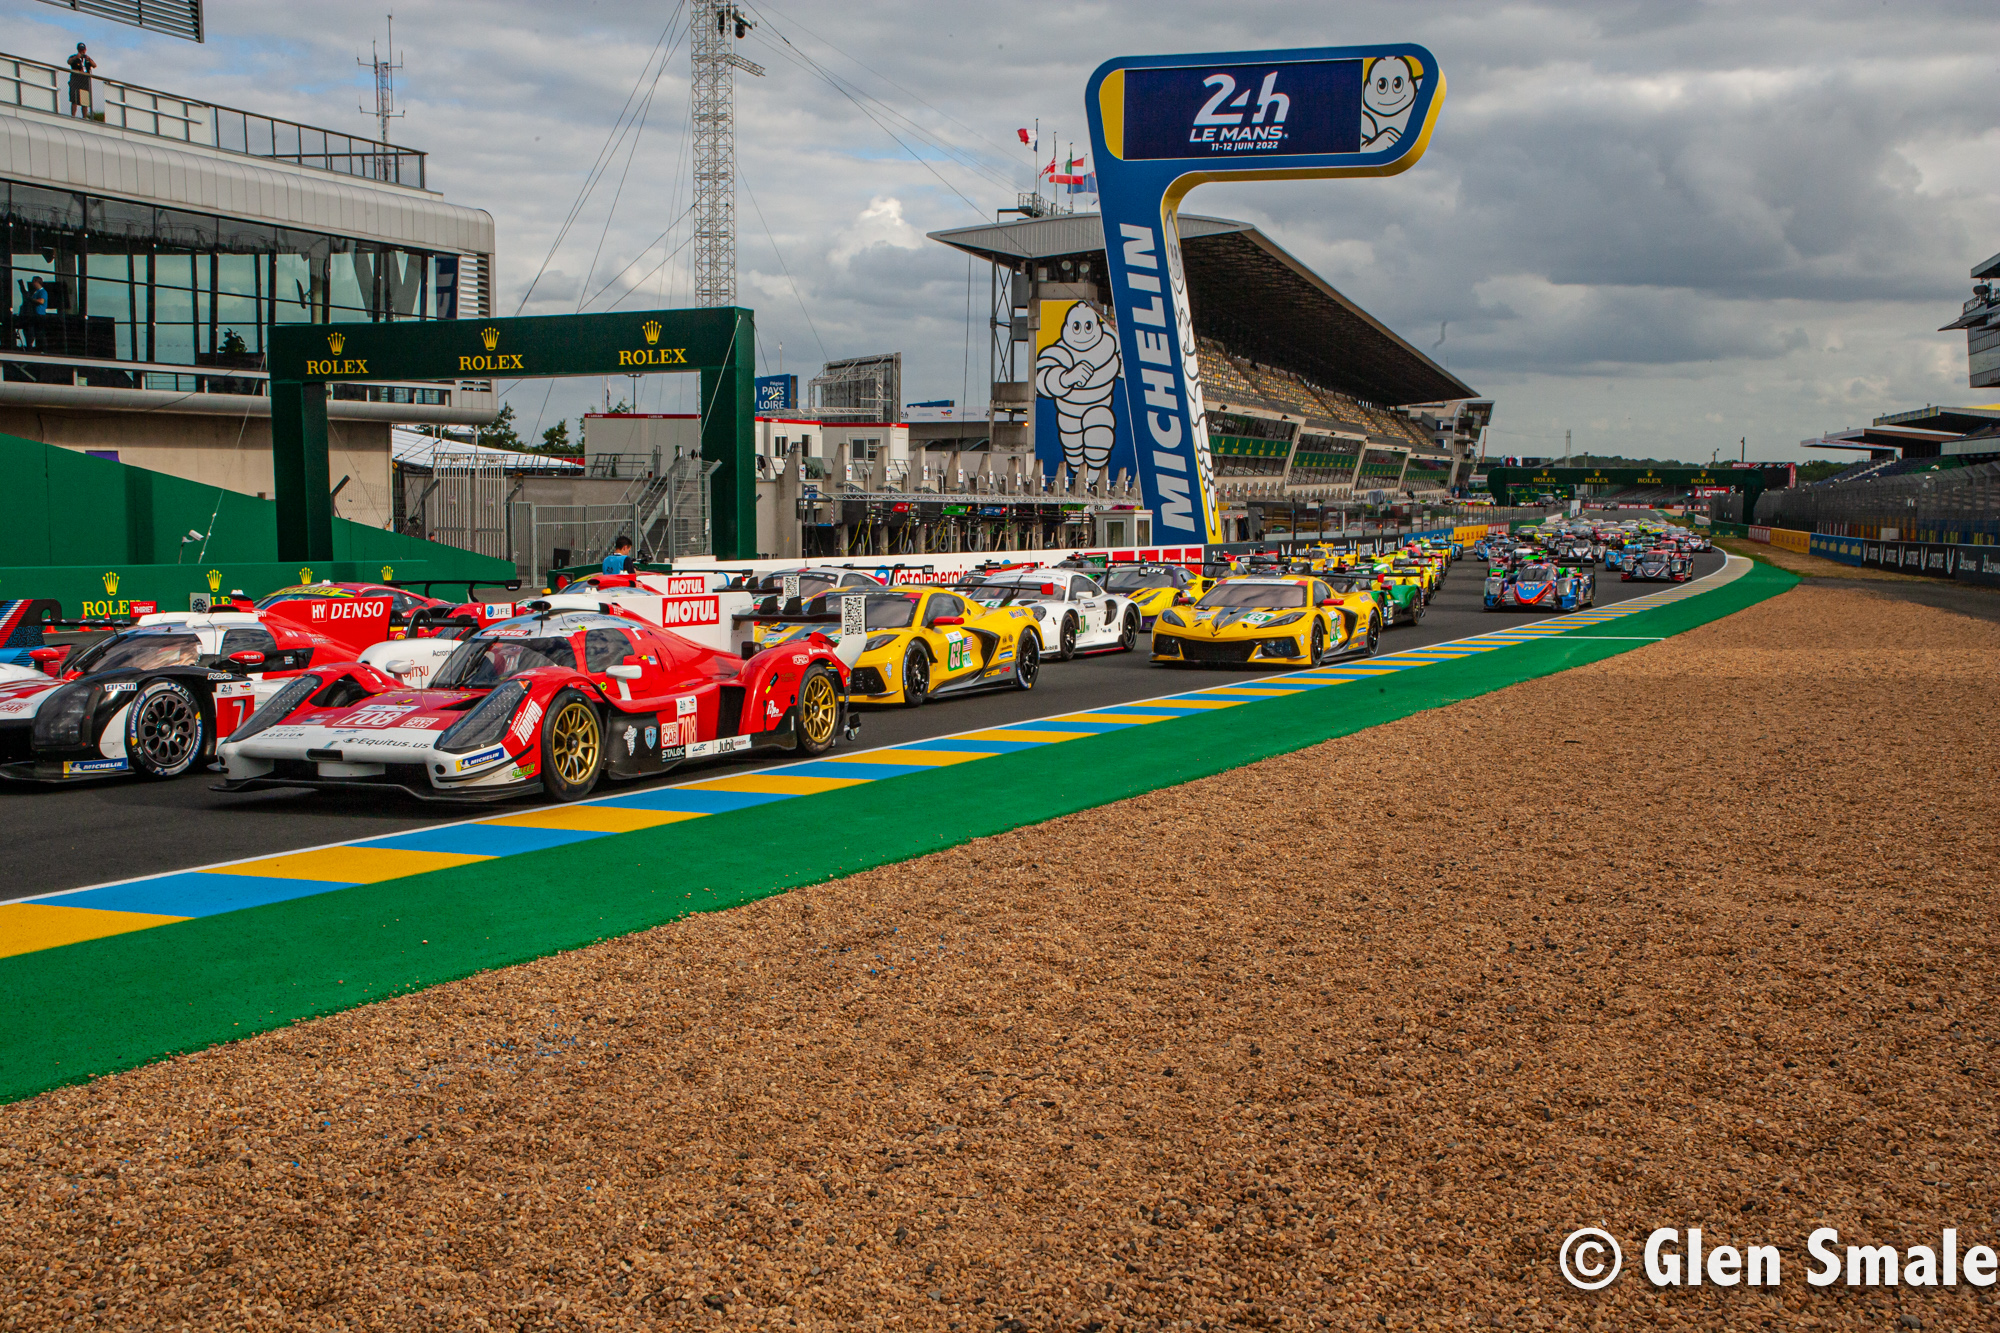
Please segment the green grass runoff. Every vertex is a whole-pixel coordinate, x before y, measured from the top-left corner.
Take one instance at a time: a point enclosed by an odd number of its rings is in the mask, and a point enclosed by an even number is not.
[[[714,911],[1213,774],[1627,651],[1649,636],[1667,637],[1779,594],[1799,581],[1786,572],[1757,564],[1745,576],[1710,592],[1600,625],[1453,661],[829,792],[767,808],[750,809],[313,896],[2,959],[0,989],[13,998],[0,1043],[0,1102],[391,996],[659,925],[694,912]],[[924,783],[920,817],[895,787]],[[1199,682],[1161,673],[1162,690]]]

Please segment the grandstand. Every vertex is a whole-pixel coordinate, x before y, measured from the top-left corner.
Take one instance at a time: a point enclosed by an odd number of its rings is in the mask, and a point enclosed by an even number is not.
[[[1378,490],[1438,499],[1471,473],[1464,444],[1443,443],[1397,407],[1455,403],[1477,397],[1472,389],[1369,315],[1246,222],[1184,214],[1181,219],[1183,258],[1201,365],[1218,489],[1225,515],[1255,529],[1265,509],[1350,500]],[[1080,299],[1108,305],[1102,223],[1096,214],[1070,214],[941,231],[930,237],[995,265],[995,326],[1032,352],[1033,325],[1041,300]],[[1025,401],[1025,372],[1009,377],[1009,366],[1026,364],[996,344],[995,404]]]

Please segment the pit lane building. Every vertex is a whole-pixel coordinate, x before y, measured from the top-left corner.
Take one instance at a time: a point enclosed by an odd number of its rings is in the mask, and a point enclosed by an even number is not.
[[[1266,527],[1301,529],[1314,526],[1308,511],[1346,503],[1440,496],[1468,480],[1476,441],[1492,409],[1474,390],[1380,322],[1248,222],[1185,214],[1181,218],[1183,254],[1201,359],[1210,436],[1224,516],[1240,539],[1260,537]],[[1044,302],[1079,299],[1108,306],[1102,221],[1097,214],[1066,214],[933,232],[929,237],[987,261],[993,268],[993,363],[991,450],[1034,454],[1033,348]]]
[[[274,491],[265,351],[277,324],[489,316],[495,227],[488,213],[448,203],[428,185],[425,153],[111,79],[95,80],[100,122],[62,115],[66,69],[16,56],[0,56],[0,198],[11,243],[0,260],[8,304],[0,315],[0,431],[260,497]],[[338,515],[378,527],[391,523],[391,424],[484,424],[497,410],[491,382],[333,385],[329,406],[330,458]]]

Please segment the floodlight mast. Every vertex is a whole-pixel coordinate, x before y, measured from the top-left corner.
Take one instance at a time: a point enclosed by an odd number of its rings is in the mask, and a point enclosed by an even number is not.
[[[754,25],[735,5],[718,0],[702,0],[696,10],[691,34],[694,246],[694,303],[699,309],[735,306],[737,289],[735,208],[735,156],[733,110],[733,71],[738,69],[762,77],[765,69],[735,53],[735,45]]]

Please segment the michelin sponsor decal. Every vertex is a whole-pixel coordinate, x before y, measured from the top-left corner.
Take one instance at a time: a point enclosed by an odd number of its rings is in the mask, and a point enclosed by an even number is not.
[[[484,751],[461,758],[456,763],[456,771],[463,772],[502,760],[507,757],[505,749],[497,746]]]
[[[128,771],[129,764],[127,760],[120,758],[79,761],[64,761],[63,766],[64,776],[97,774]]]

